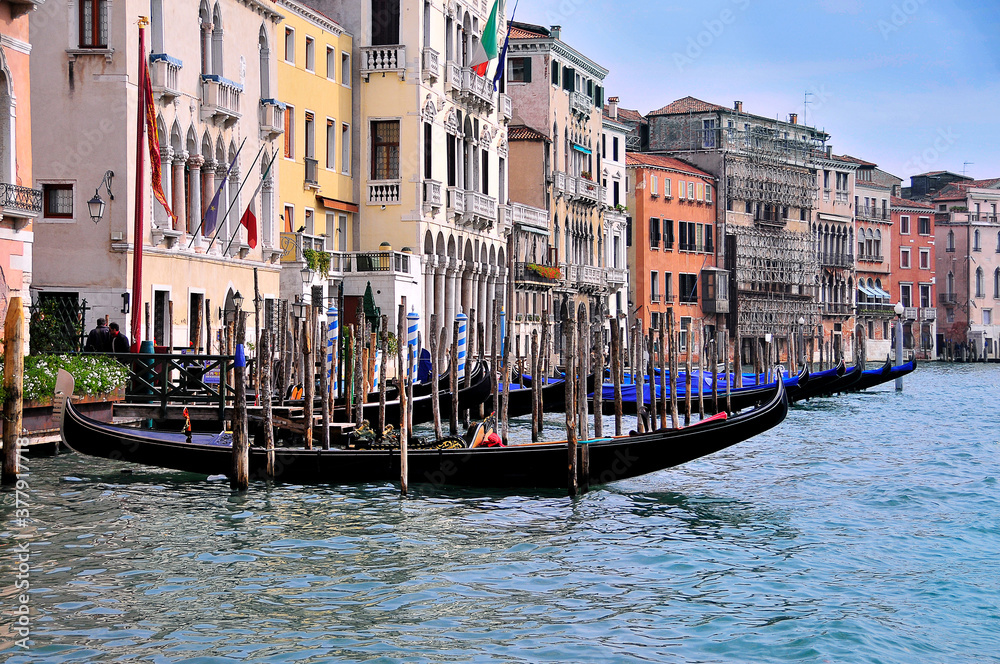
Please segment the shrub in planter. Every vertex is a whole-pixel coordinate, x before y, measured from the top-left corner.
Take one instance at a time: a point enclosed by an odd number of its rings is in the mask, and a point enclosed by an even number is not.
[[[25,401],[46,401],[54,395],[56,376],[61,367],[74,375],[75,383],[74,395],[94,395],[113,392],[125,385],[128,379],[128,372],[126,367],[112,357],[63,355],[30,355],[25,358],[24,368],[23,397]],[[0,397],[6,398],[1,386]],[[0,378],[3,372],[0,366]]]

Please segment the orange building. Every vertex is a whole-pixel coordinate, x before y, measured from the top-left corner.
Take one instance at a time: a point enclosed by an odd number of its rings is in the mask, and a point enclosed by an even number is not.
[[[0,321],[4,321],[11,296],[21,296],[26,310],[31,301],[28,292],[31,274],[32,221],[42,209],[41,191],[32,188],[29,56],[29,14],[40,2],[20,2],[0,0],[0,33],[4,37],[0,42]],[[27,352],[27,330],[25,330],[25,352]]]
[[[716,269],[716,253],[719,248],[716,227],[716,184],[713,176],[678,159],[661,155],[629,152],[626,156],[627,179],[626,187],[631,229],[628,250],[628,263],[631,269],[630,294],[632,313],[643,320],[643,326],[658,328],[660,317],[672,308],[682,331],[689,319],[694,329],[703,323],[711,333],[724,323],[724,314],[728,313],[728,273]],[[682,350],[686,349],[686,337],[682,336]]]

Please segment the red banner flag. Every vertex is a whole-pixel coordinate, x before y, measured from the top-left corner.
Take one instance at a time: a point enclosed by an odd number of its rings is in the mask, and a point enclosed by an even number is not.
[[[162,205],[174,223],[176,218],[168,202],[162,185],[161,162],[159,140],[156,119],[156,112],[153,99],[150,74],[148,66],[148,60],[143,53],[142,62],[142,81],[145,97],[145,121],[149,154],[151,167],[151,183],[154,196],[158,202]]]
[[[257,244],[257,220],[252,210],[253,206],[253,199],[251,201],[239,222],[247,229],[248,239],[248,245],[252,248],[256,248]]]

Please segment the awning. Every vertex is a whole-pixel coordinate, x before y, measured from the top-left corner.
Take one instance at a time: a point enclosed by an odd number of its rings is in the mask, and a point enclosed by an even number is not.
[[[859,291],[865,295],[869,297],[878,297],[873,290],[869,289],[865,284],[859,282],[857,286]]]
[[[322,203],[325,208],[329,209],[355,213],[359,212],[359,205],[323,196],[317,194],[316,197],[318,201]]]
[[[892,297],[889,293],[877,286],[873,286],[872,289],[874,292],[876,297],[882,298],[884,299],[888,299]]]
[[[592,153],[591,149],[582,146],[575,143],[572,144],[573,149],[585,154],[589,155],[593,154]]]

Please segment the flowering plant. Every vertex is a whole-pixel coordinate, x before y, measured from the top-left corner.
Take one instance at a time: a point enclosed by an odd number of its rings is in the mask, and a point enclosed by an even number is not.
[[[544,266],[532,263],[527,263],[527,269],[545,278],[555,280],[561,278],[561,272],[559,268],[555,267]]]
[[[125,385],[128,379],[128,369],[112,357],[55,355],[29,355],[24,358],[23,399],[27,401],[38,401],[50,398],[54,395],[56,376],[60,367],[73,374],[75,381],[74,393],[90,395],[111,392]],[[0,378],[3,372],[0,366]],[[3,393],[0,397],[7,398]]]

